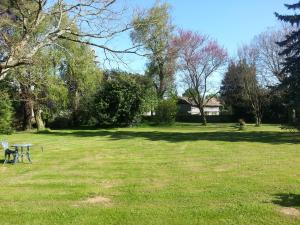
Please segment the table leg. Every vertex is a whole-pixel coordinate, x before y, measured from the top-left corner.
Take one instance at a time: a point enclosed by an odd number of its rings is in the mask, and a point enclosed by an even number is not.
[[[14,163],[15,165],[18,161],[19,163],[19,151],[18,147],[15,147],[15,151],[16,151],[14,159]]]
[[[26,151],[28,161],[31,163],[32,163],[30,156],[30,148],[31,147],[27,146],[27,153]]]
[[[21,147],[21,160],[23,164],[23,160],[24,152],[23,147]]]
[[[16,164],[19,160],[19,155],[18,150],[15,155],[14,164]]]
[[[8,155],[7,150],[5,150],[5,159],[3,164],[4,164],[8,163],[6,162],[9,161],[9,153]]]

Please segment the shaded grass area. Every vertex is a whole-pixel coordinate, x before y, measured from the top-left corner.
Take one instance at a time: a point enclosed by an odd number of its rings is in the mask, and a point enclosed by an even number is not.
[[[257,142],[273,144],[282,144],[286,143],[295,144],[300,144],[300,139],[298,134],[294,134],[288,133],[267,131],[253,132],[235,132],[234,134],[231,132],[220,132],[216,131],[208,132],[191,132],[193,133],[168,132],[152,131],[154,132],[142,131],[102,131],[83,131],[65,132],[61,131],[57,132],[48,132],[43,134],[52,135],[64,136],[81,137],[87,137],[108,136],[112,140],[130,139],[141,138],[151,141],[163,141],[174,142],[197,141],[213,141],[246,142]]]
[[[249,126],[246,131],[239,132],[232,124],[214,124],[204,127],[194,124],[178,124],[172,127],[147,127],[101,130],[58,130],[42,133],[18,133],[11,136],[1,136],[0,139],[7,139],[11,143],[30,142],[34,144],[32,151],[33,164],[23,164],[0,166],[0,224],[135,224],[140,225],[147,224],[300,224],[299,217],[283,215],[280,211],[280,207],[293,207],[299,209],[300,181],[300,135],[283,131],[277,126],[266,125],[260,128]],[[43,146],[44,152],[40,151]]]
[[[276,204],[286,207],[300,207],[300,196],[299,194],[287,193],[277,193],[279,194],[275,194],[275,200],[273,200],[273,203]]]

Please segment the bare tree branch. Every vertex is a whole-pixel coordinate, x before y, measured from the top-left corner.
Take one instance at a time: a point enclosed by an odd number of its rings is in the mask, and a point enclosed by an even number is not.
[[[6,27],[7,32],[0,31],[0,41],[2,46],[7,46],[1,48],[0,53],[4,56],[0,60],[0,79],[4,79],[9,70],[18,66],[30,63],[33,56],[46,46],[55,44],[60,39],[79,43],[96,47],[102,49],[104,53],[109,52],[114,55],[119,54],[135,54],[141,56],[145,55],[140,53],[140,45],[132,46],[125,49],[117,49],[110,47],[106,41],[110,41],[118,35],[131,29],[131,24],[124,22],[123,10],[117,4],[117,0],[76,0],[72,1],[56,0],[50,2],[46,0],[35,0],[26,4],[18,1],[13,12],[15,15],[6,17],[5,21],[0,21],[0,25]],[[102,40],[102,42],[96,41],[97,39]],[[119,57],[112,56],[116,59]]]
[[[183,71],[183,82],[189,87],[192,98],[195,103],[199,109],[201,114],[204,126],[206,123],[206,119],[204,109],[205,106],[209,100],[206,96],[208,92],[208,80],[219,68],[223,66],[226,61],[227,55],[224,49],[220,47],[215,41],[211,41],[208,37],[189,31],[183,31],[181,30],[178,37],[174,41],[174,45],[178,46],[179,56],[179,68],[182,73]]]

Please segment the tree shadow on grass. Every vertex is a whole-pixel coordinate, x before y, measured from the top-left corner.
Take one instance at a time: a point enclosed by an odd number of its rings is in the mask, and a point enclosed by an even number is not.
[[[253,142],[275,144],[281,144],[285,143],[292,144],[300,144],[300,136],[299,134],[284,132],[273,132],[269,131],[253,132],[220,131],[210,132],[190,132],[186,133],[182,132],[152,131],[147,132],[145,131],[129,131],[107,130],[83,130],[79,131],[51,131],[43,133],[38,133],[41,134],[53,135],[62,136],[85,137],[107,137],[113,140],[119,140],[128,139],[141,138],[152,141],[165,141],[173,143],[191,141],[199,141],[203,140],[208,141],[214,141],[237,142]]]
[[[272,201],[272,203],[285,207],[300,207],[300,195],[296,194],[288,193],[278,193],[280,194],[275,194],[274,196],[276,199]]]
[[[8,164],[13,165],[14,165],[14,161],[12,160],[11,160],[8,161],[4,164],[5,160],[4,159],[0,159],[0,167],[2,165],[10,165]]]

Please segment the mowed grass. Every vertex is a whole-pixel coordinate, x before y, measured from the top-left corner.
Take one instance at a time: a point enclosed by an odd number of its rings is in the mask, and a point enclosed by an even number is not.
[[[21,163],[14,165],[0,165],[0,224],[26,224],[30,225],[79,224],[159,225],[219,224],[300,224],[300,166],[300,135],[281,130],[279,126],[267,125],[257,128],[250,126],[242,133],[230,124],[214,124],[204,127],[197,124],[178,124],[172,127],[148,127],[99,130],[54,130],[48,133],[17,133],[10,136],[0,136],[0,140],[7,139],[11,144],[29,142],[33,144],[32,153],[33,164]],[[44,152],[40,151],[43,146]]]

